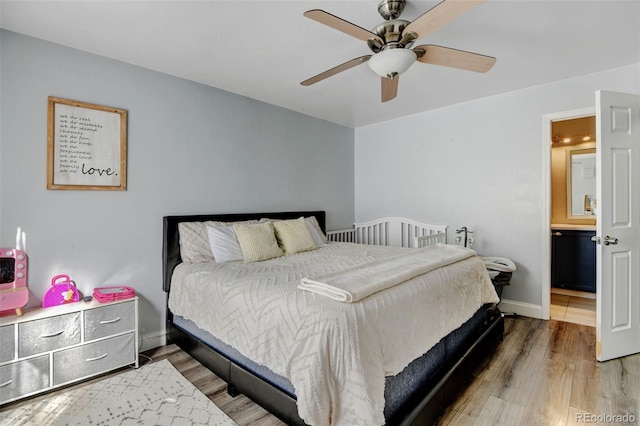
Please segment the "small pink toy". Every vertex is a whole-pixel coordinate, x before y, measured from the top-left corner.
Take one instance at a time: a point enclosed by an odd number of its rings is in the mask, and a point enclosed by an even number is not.
[[[108,287],[99,287],[94,289],[93,296],[95,299],[102,303],[134,297],[135,297],[135,291],[133,288],[126,286],[110,286]]]
[[[29,293],[27,286],[27,256],[22,250],[10,248],[0,248],[0,312],[15,310],[16,315],[21,316],[23,307],[27,304]]]
[[[44,295],[42,306],[47,307],[55,306],[68,303],[77,302],[79,301],[79,293],[74,282],[70,280],[69,276],[65,275],[57,275],[52,278],[51,286]],[[58,280],[64,280],[59,282]]]

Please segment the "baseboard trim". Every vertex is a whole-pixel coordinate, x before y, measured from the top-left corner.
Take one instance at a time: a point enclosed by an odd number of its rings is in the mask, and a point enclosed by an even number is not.
[[[507,300],[503,299],[499,304],[499,308],[502,312],[507,313],[514,313],[519,315],[533,318],[542,319],[548,320],[550,318],[542,318],[542,307],[539,305],[530,304],[516,301]]]
[[[162,330],[157,332],[144,335],[145,336],[139,335],[139,352],[143,352],[152,349],[166,345],[166,330]]]

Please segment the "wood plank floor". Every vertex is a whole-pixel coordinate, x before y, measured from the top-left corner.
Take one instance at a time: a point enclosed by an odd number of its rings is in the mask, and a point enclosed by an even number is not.
[[[637,426],[640,409],[640,354],[602,363],[595,361],[595,328],[561,321],[544,321],[527,318],[507,319],[507,327],[503,343],[486,367],[477,373],[470,385],[441,419],[442,425],[513,425],[569,425],[585,423],[586,415],[619,414],[633,414]]]
[[[466,389],[441,417],[438,425],[551,425],[558,426],[588,423],[586,415],[632,415],[636,417],[632,423],[616,422],[604,422],[610,424],[640,424],[640,354],[601,363],[595,361],[595,328],[587,326],[552,320],[545,321],[522,317],[506,318],[504,340],[494,355],[477,371]],[[232,398],[227,394],[224,382],[176,346],[170,345],[145,352],[140,365],[166,358],[189,380],[241,426],[255,425],[260,426],[283,425],[279,420],[242,395]]]
[[[439,421],[439,425],[551,425],[558,426],[585,423],[586,415],[618,415],[631,414],[635,416],[635,426],[640,420],[640,354],[602,363],[595,361],[595,327],[556,321],[545,321],[522,317],[506,318],[504,340],[484,368],[478,370],[469,385],[454,404],[450,406]],[[280,421],[242,395],[233,399],[226,394],[224,384],[220,379],[210,380],[215,376],[176,347],[166,347],[146,355],[156,358],[167,357],[189,379],[240,425],[283,425]]]
[[[552,293],[550,300],[550,317],[557,320],[592,326],[596,327],[596,302],[595,298],[588,298],[575,295],[570,293],[568,294]]]

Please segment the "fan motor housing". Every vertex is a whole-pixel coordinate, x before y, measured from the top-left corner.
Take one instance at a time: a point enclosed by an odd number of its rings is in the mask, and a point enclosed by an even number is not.
[[[376,53],[388,47],[406,47],[409,43],[401,42],[404,30],[410,23],[409,21],[396,19],[384,22],[375,27],[372,32],[379,36],[384,42],[382,45],[378,40],[372,39],[368,41],[368,45],[371,50]],[[412,39],[408,41],[414,40]]]
[[[396,42],[400,41],[403,32],[406,26],[410,24],[410,21],[402,20],[390,20],[379,25],[374,28],[372,32],[376,34],[386,43]]]

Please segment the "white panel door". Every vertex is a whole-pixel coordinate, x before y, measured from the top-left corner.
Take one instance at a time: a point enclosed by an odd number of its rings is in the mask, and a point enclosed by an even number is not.
[[[596,95],[597,199],[597,288],[596,324],[597,328],[597,360],[603,361],[640,352],[640,95],[598,91]]]

